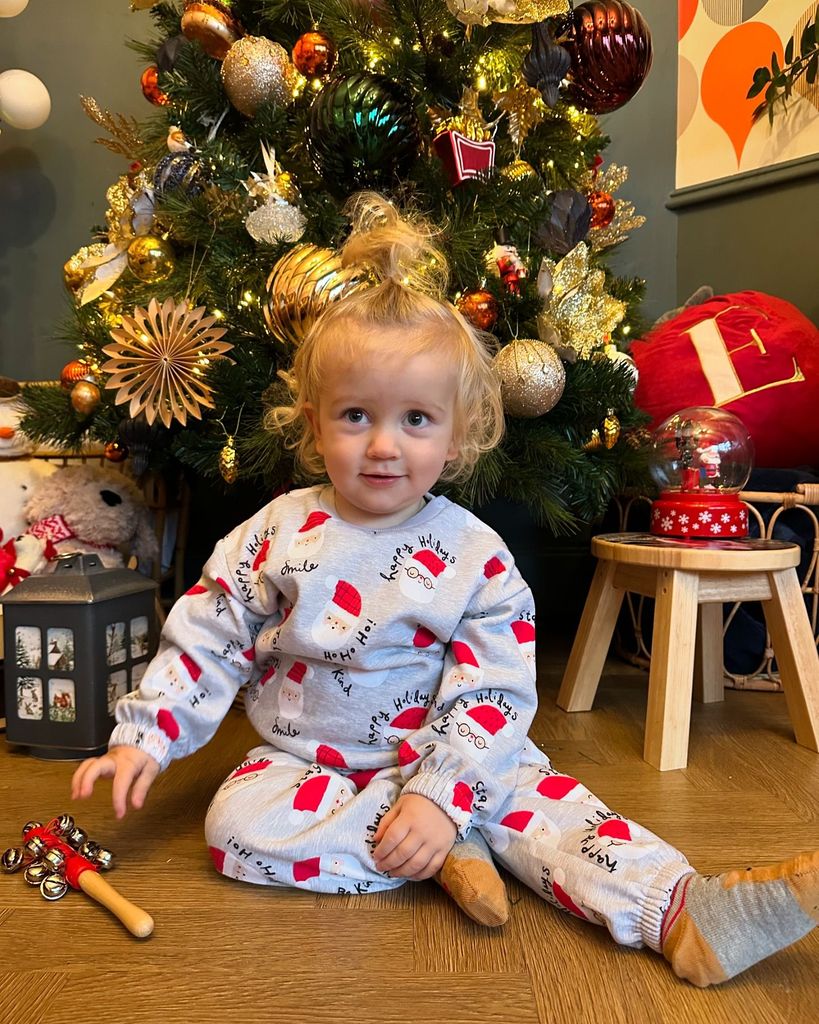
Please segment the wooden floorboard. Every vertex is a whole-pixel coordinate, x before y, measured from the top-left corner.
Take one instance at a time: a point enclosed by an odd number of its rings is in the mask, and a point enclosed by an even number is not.
[[[144,811],[115,822],[105,785],[91,801],[73,807],[67,796],[72,764],[40,761],[0,745],[0,847],[15,844],[24,821],[70,811],[91,835],[118,854],[111,882],[155,917],[157,930],[149,940],[133,940],[109,914],[78,892],[49,905],[17,875],[0,876],[0,1015],[1,1024],[159,1024],[163,1022],[222,1024],[227,1020],[297,1024],[532,1024],[733,1024],[813,1024],[819,1004],[819,935],[812,936],[718,989],[701,991],[677,980],[660,956],[615,946],[605,932],[554,910],[508,875],[512,919],[503,930],[483,930],[464,918],[432,882],[370,896],[331,896],[242,885],[215,875],[202,840],[202,821],[216,786],[255,742],[244,715],[234,709],[210,745],[160,778]],[[641,760],[647,675],[620,662],[610,660],[592,712],[569,715],[556,708],[555,699],[566,652],[555,644],[540,660],[541,705],[532,735],[560,770],[578,777],[614,809],[635,818],[682,849],[697,869],[714,873],[734,866],[772,861],[819,846],[819,756],[794,744],[782,694],[727,691],[724,703],[693,706],[689,768],[660,774]]]

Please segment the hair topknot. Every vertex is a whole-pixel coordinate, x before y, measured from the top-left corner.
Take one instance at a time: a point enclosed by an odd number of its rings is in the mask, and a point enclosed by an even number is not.
[[[384,285],[386,289],[391,285],[424,293],[437,299],[445,298],[448,281],[448,268],[446,258],[434,241],[435,232],[421,217],[405,210],[400,212],[388,199],[374,192],[361,192],[348,199],[345,211],[351,222],[351,232],[341,251],[342,265],[362,267],[372,278],[375,286]]]
[[[353,229],[341,251],[342,265],[356,268],[369,279],[369,287],[354,290],[330,304],[322,311],[296,351],[291,369],[277,371],[289,390],[290,404],[274,405],[264,417],[268,426],[285,433],[287,445],[295,449],[297,461],[310,476],[322,475],[324,466],[306,407],[318,408],[331,365],[359,358],[370,359],[397,354],[405,358],[432,350],[442,365],[453,367],[458,380],[454,412],[454,438],[460,454],[445,466],[440,480],[466,479],[482,453],[499,444],[505,424],[498,380],[491,367],[496,340],[478,332],[447,299],[448,266],[446,257],[434,242],[435,231],[421,216],[397,208],[381,195],[367,191],[351,197],[345,209]]]

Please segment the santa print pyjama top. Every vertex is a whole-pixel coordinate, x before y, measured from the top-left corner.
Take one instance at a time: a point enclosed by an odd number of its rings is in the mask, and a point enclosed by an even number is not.
[[[262,738],[279,749],[350,775],[360,787],[381,768],[399,766],[406,792],[428,796],[451,817],[463,838],[471,827],[493,819],[514,787],[521,751],[536,708],[534,602],[501,538],[472,514],[443,497],[428,495],[424,509],[400,525],[380,529],[350,524],[335,515],[332,487],[320,485],[279,496],[218,543],[199,580],[173,607],[164,626],[159,649],[136,690],[118,701],[110,746],[129,744],[151,754],[163,767],[203,746],[213,735],[243,684],[249,683],[245,699],[249,719]]]

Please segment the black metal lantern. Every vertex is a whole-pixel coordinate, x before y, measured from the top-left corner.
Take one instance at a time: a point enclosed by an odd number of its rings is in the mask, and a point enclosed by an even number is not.
[[[36,756],[52,759],[78,759],[104,753],[114,723],[113,714],[117,699],[136,687],[157,647],[158,631],[155,609],[157,583],[133,570],[104,568],[98,555],[70,554],[59,557],[54,573],[26,578],[3,597],[7,742],[28,746]]]

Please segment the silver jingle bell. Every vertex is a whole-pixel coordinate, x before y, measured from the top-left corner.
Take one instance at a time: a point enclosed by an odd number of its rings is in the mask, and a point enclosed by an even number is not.
[[[65,854],[58,848],[54,847],[49,849],[43,858],[43,862],[49,865],[53,872],[58,872],[62,870],[65,864],[66,858]]]
[[[23,826],[22,833],[22,837],[25,838],[28,832],[33,829],[38,828],[42,828],[42,823],[38,821],[34,820],[30,820]]]
[[[99,849],[99,845],[95,842],[91,840],[86,840],[80,847],[78,853],[87,859],[93,861],[95,860],[97,850]]]
[[[4,850],[0,863],[4,871],[8,873],[13,873],[21,868],[24,862],[24,852],[22,848],[15,847]]]
[[[42,858],[46,852],[48,848],[43,840],[37,836],[33,836],[24,843],[25,850],[36,860]]]
[[[94,860],[99,867],[104,870],[110,870],[113,865],[114,853],[106,848],[99,847],[95,853]]]
[[[43,880],[52,873],[50,866],[41,861],[35,861],[27,866],[24,873],[25,882],[32,886],[39,886]]]
[[[80,849],[84,843],[88,841],[88,834],[84,829],[75,826],[65,837],[67,843],[76,850]]]
[[[75,823],[74,818],[68,813],[59,815],[51,824],[54,832],[61,836],[65,836],[72,832],[75,827]]]
[[[52,873],[43,879],[40,885],[40,890],[42,895],[46,900],[53,901],[57,900],[64,896],[68,888],[68,884],[65,878],[61,874]]]

